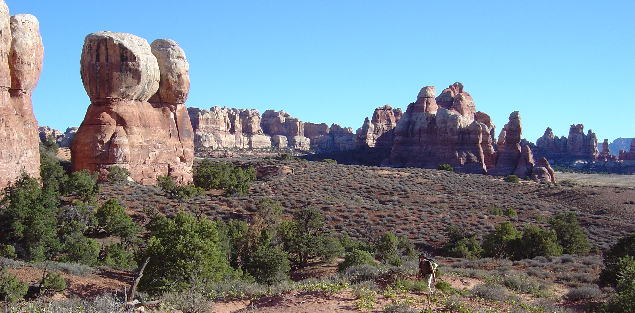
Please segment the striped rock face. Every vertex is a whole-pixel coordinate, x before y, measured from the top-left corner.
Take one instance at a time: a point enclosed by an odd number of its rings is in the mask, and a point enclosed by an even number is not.
[[[178,183],[185,184],[192,182],[192,168],[194,155],[192,126],[184,103],[189,92],[189,67],[184,51],[172,40],[156,40],[152,46],[144,39],[130,34],[107,32],[99,32],[86,36],[80,64],[83,83],[91,101],[84,120],[73,140],[71,147],[73,170],[87,169],[98,172],[103,179],[112,165],[129,169],[132,179],[142,184],[155,184],[158,176],[172,176]]]
[[[39,23],[36,17],[26,14],[10,16],[8,8],[4,1],[0,0],[0,147],[0,189],[10,185],[23,173],[35,178],[39,177],[39,167],[40,163],[38,125],[33,113],[31,95],[39,80],[43,62],[44,50],[39,30]]]

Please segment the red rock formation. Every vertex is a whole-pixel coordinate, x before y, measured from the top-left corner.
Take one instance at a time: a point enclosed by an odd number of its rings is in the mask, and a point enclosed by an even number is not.
[[[635,161],[635,138],[631,140],[630,151],[623,151],[625,150],[620,151],[619,159],[623,161],[626,161],[630,163],[630,162]]]
[[[42,40],[39,31],[39,22],[34,16],[26,14],[10,16],[8,8],[4,1],[0,0],[0,144],[2,148],[0,155],[0,189],[10,184],[23,173],[33,177],[39,177],[39,167],[40,163],[38,125],[33,113],[31,95],[38,82],[42,67],[44,52]]]
[[[584,131],[584,127],[581,123],[576,125],[571,125],[568,137],[558,137],[554,135],[551,128],[547,128],[544,135],[536,141],[536,145],[537,149],[536,154],[542,157],[557,161],[564,161],[566,162],[579,160],[592,161],[597,159],[599,155],[598,146],[598,142],[596,134],[589,130],[585,136]]]
[[[155,184],[157,176],[168,175],[180,183],[189,183],[192,179],[193,149],[193,133],[190,120],[184,103],[189,92],[189,67],[183,51],[175,42],[168,40],[157,40],[150,45],[144,39],[130,34],[106,32],[100,32],[86,36],[81,61],[81,75],[86,90],[91,100],[91,104],[71,146],[73,170],[87,169],[105,175],[109,166],[116,165],[126,168],[130,171],[132,179],[143,184]]]
[[[599,154],[598,149],[597,136],[590,129],[586,135],[584,133],[584,127],[581,123],[576,125],[571,125],[569,134],[567,142],[567,152],[570,157],[574,158],[590,160],[595,160]]]
[[[536,181],[546,183],[556,183],[555,173],[547,159],[543,157],[539,159],[535,166],[532,170],[531,178]]]
[[[410,104],[395,129],[395,138],[390,157],[386,164],[393,166],[411,166],[431,168],[435,168],[442,164],[450,164],[458,171],[472,173],[488,173],[489,167],[493,164],[494,150],[491,144],[494,126],[486,114],[475,112],[474,104],[470,95],[464,91],[461,83],[456,83],[443,91],[440,96],[435,99],[434,87],[424,87],[419,94],[416,102]]]
[[[261,121],[261,126],[265,134],[272,136],[280,135],[287,137],[289,148],[297,150],[302,150],[306,151],[310,150],[311,144],[310,139],[304,136],[304,123],[298,119],[291,117],[287,112],[268,110],[263,113]]]
[[[619,158],[611,154],[609,147],[609,140],[605,138],[602,144],[602,149],[598,155],[598,159],[606,162],[611,161],[617,161],[618,159]]]
[[[517,111],[510,114],[508,123],[504,127],[499,136],[497,147],[497,160],[495,169],[491,171],[491,174],[496,175],[509,175],[514,173],[518,165],[519,159],[521,156],[521,144],[520,146],[522,131],[521,120],[519,112]]]
[[[402,109],[394,109],[390,106],[386,105],[375,110],[371,119],[366,118],[362,127],[358,130],[356,135],[359,146],[366,147],[378,147],[383,148],[392,146],[394,139],[394,129],[403,115]]]

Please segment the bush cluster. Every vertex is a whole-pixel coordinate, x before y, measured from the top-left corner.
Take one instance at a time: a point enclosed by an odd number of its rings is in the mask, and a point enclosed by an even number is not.
[[[256,178],[256,170],[251,166],[245,169],[228,163],[218,162],[213,162],[209,160],[204,160],[194,169],[194,184],[206,190],[217,189],[222,189],[228,194],[246,194],[249,190],[250,185]]]

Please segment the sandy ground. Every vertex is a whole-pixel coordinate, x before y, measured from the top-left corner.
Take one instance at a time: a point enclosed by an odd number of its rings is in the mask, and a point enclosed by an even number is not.
[[[566,181],[570,181],[581,185],[602,186],[632,187],[635,187],[635,175],[628,175],[606,174],[592,174],[570,173],[563,173],[559,172],[555,175],[560,182]]]

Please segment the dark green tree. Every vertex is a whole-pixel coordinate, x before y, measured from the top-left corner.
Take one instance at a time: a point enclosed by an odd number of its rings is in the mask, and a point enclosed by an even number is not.
[[[63,187],[63,194],[68,195],[79,197],[78,198],[83,201],[88,201],[94,198],[98,191],[97,177],[97,173],[92,173],[87,170],[83,170],[74,172],[70,175]]]
[[[283,281],[288,280],[288,273],[290,269],[289,257],[287,253],[277,246],[272,246],[262,245],[255,251],[251,255],[245,267],[248,273],[259,283],[274,284]]]
[[[587,254],[591,249],[591,245],[588,240],[587,234],[580,224],[575,213],[559,213],[549,220],[551,227],[556,233],[559,243],[563,248],[563,252],[567,254]]]
[[[120,204],[119,200],[113,198],[102,204],[97,210],[95,216],[96,217],[98,226],[108,235],[115,235],[124,239],[130,239],[140,232],[139,227],[126,212],[126,209]]]
[[[618,264],[619,264],[619,260],[627,256],[635,258],[635,233],[632,234],[621,239],[604,254],[604,263],[606,267],[601,274],[601,279],[603,283],[615,286],[618,280],[618,274],[620,271]]]
[[[513,245],[522,237],[522,233],[517,230],[511,222],[503,222],[496,227],[493,231],[486,235],[483,239],[483,245],[484,255],[488,257],[501,258],[511,258],[514,256],[515,250]]]
[[[373,256],[369,252],[362,250],[354,249],[345,254],[344,261],[338,265],[338,270],[341,272],[352,266],[365,265],[369,265],[376,266],[377,264]]]
[[[516,245],[515,258],[518,259],[522,259],[533,258],[539,256],[555,256],[562,255],[562,248],[558,242],[558,238],[555,231],[551,229],[544,229],[531,225],[525,227],[521,238]]]
[[[243,168],[235,166],[229,163],[225,163],[213,162],[209,160],[204,160],[195,168],[194,175],[194,184],[198,187],[208,190],[215,189],[222,189],[228,194],[246,194],[249,190],[250,185],[256,178],[256,172],[253,167]]]
[[[150,259],[140,283],[140,289],[153,294],[158,294],[169,291],[181,291],[190,287],[193,280],[205,282],[217,281],[233,274],[233,269],[228,265],[227,257],[221,249],[219,233],[215,223],[205,218],[198,218],[185,213],[178,213],[173,219],[160,215],[155,216],[148,225],[150,233],[146,250],[141,255],[141,259]]]
[[[15,183],[4,190],[5,196],[0,202],[0,243],[11,245],[15,248],[19,257],[30,261],[42,261],[56,254],[60,247],[56,232],[56,216],[58,201],[55,194],[41,187],[38,181],[23,174]]]

